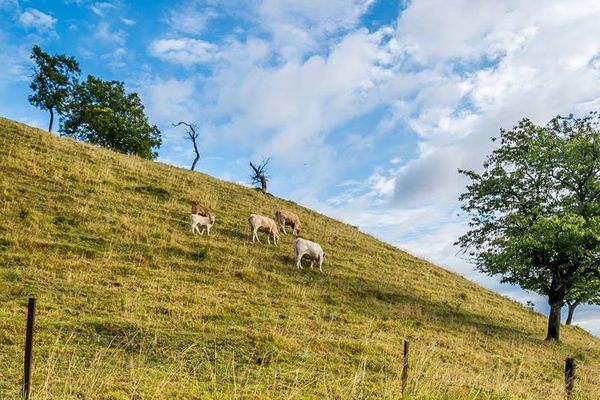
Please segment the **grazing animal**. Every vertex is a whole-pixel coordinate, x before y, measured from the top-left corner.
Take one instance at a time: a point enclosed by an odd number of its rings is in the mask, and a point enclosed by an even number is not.
[[[271,237],[275,246],[276,246],[279,239],[279,233],[277,225],[274,220],[268,217],[256,214],[252,214],[248,219],[252,233],[252,240],[254,243],[255,239],[260,243],[261,243],[258,237],[257,232],[263,232],[267,233],[267,238],[269,245]]]
[[[192,201],[192,208],[191,213],[197,215],[206,216],[204,217],[209,217],[211,216],[207,208],[194,201],[193,203]]]
[[[280,210],[275,212],[276,219],[284,234],[287,234],[285,227],[287,224],[293,228],[293,232],[292,232],[294,236],[299,236],[301,229],[301,224],[298,216],[294,213],[289,211]]]
[[[306,255],[311,261],[310,268],[312,269],[316,260],[319,264],[319,269],[322,273],[322,265],[324,258],[325,254],[322,249],[320,245],[314,242],[301,238],[297,238],[294,242],[294,247],[296,260],[296,265],[298,269],[302,269],[301,261],[302,257]]]
[[[210,235],[210,230],[215,223],[216,217],[212,216],[209,217],[196,214],[191,214],[190,220],[191,220],[192,233],[198,232],[201,235],[203,235],[205,230],[207,233],[207,235]],[[202,227],[202,231],[200,232],[199,226]]]

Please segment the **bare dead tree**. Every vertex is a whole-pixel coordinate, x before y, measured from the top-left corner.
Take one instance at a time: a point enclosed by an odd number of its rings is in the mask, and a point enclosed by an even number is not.
[[[197,131],[197,124],[191,124],[181,121],[176,124],[172,124],[172,126],[177,127],[183,124],[186,128],[187,139],[192,141],[195,154],[195,158],[192,164],[191,168],[192,172],[200,158],[198,147],[196,141],[199,135]]]
[[[263,193],[267,193],[267,183],[270,177],[267,173],[267,167],[270,161],[270,158],[263,159],[260,164],[253,164],[251,161],[249,164],[253,171],[254,172],[250,175],[251,183],[257,186]]]

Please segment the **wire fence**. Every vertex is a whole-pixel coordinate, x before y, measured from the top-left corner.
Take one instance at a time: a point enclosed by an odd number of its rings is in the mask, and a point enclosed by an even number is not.
[[[23,400],[29,400],[32,384],[32,373],[35,321],[36,298],[31,297],[28,301],[28,310],[27,315],[22,384],[21,395]],[[576,360],[572,357],[565,358],[564,375],[564,394],[566,400],[572,400],[577,378],[577,365]],[[402,366],[400,378],[401,384],[401,395],[403,399],[407,390],[409,379],[410,357],[410,342],[404,339]],[[119,335],[92,333],[91,335],[96,338],[101,338],[110,340],[111,344],[122,339]],[[600,369],[597,370],[586,365],[585,370],[587,373],[600,374]]]

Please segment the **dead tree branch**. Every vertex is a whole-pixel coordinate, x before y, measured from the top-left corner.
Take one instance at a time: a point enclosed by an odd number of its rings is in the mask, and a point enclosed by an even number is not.
[[[250,175],[251,183],[258,187],[263,193],[267,193],[267,184],[270,177],[267,173],[267,167],[270,161],[270,157],[262,160],[261,164],[253,164],[251,161],[249,164],[253,171],[254,172]]]
[[[193,144],[193,148],[195,153],[195,157],[191,167],[192,172],[194,170],[196,165],[200,158],[200,155],[197,144],[197,139],[199,135],[197,131],[197,124],[190,124],[186,122],[181,121],[176,124],[172,124],[173,127],[177,127],[183,124],[186,128],[187,139],[191,140]]]

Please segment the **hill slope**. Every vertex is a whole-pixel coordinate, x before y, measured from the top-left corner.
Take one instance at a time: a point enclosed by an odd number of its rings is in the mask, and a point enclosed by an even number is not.
[[[546,318],[458,276],[376,240],[344,224],[288,202],[197,173],[118,154],[62,138],[4,119],[0,123],[0,399],[17,398],[20,382],[27,296],[36,295],[38,303],[33,399],[185,399],[282,398],[371,399],[399,397],[403,339],[411,339],[410,398],[487,399],[562,399],[562,367],[567,354],[578,357],[577,398],[596,398],[600,384],[600,341],[575,327],[564,328],[562,344],[544,343]],[[293,265],[292,236],[283,236],[279,247],[249,243],[247,218],[250,213],[272,214],[281,207],[297,212],[303,222],[305,236],[321,243],[327,254],[323,274],[307,269],[298,272]],[[190,200],[198,200],[216,212],[217,222],[210,237],[190,235],[188,221]]]

